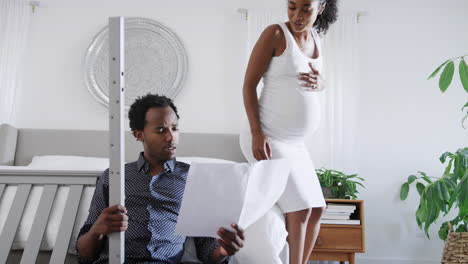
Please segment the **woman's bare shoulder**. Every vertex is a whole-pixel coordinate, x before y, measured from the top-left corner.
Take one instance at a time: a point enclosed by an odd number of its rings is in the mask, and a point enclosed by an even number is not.
[[[285,46],[285,37],[283,31],[279,25],[278,24],[274,24],[265,28],[261,35],[259,39],[259,43],[260,43],[265,47],[269,47],[274,49],[275,50],[284,50]]]
[[[279,41],[283,39],[284,39],[284,35],[283,31],[279,25],[278,24],[274,24],[265,28],[265,29],[262,34],[266,38],[269,40],[274,41]]]

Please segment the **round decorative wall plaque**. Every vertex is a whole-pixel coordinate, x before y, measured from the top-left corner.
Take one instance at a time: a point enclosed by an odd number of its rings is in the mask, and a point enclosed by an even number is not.
[[[157,21],[145,18],[125,18],[125,109],[127,110],[137,97],[150,93],[154,93],[174,99],[182,88],[187,74],[187,56],[184,47],[175,33]],[[85,58],[85,75],[86,85],[91,94],[101,103],[108,106],[109,100],[109,75],[108,71],[109,51],[108,26],[105,26],[93,39],[87,50]]]

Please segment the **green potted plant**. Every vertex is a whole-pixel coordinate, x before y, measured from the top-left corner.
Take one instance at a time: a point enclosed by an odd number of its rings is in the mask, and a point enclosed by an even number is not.
[[[416,211],[416,221],[419,227],[424,230],[429,239],[428,231],[430,226],[436,222],[436,220],[448,214],[453,210],[458,209],[458,216],[451,220],[443,223],[439,229],[439,236],[442,240],[446,240],[449,230],[449,222],[453,226],[456,232],[468,232],[468,148],[461,148],[454,153],[446,152],[440,158],[441,163],[446,164],[445,172],[442,177],[431,177],[423,172],[419,172],[415,175],[409,175],[407,182],[403,183],[400,190],[400,196],[401,200],[406,200],[410,189],[410,185],[414,184],[420,197],[419,205]]]
[[[357,174],[347,175],[344,173],[339,171],[322,168],[316,170],[317,175],[319,179],[325,198],[346,199],[357,199],[357,193],[358,195],[357,187],[358,185],[365,188],[361,182],[365,180],[362,178],[357,176]]]
[[[400,191],[400,199],[405,201],[408,196],[411,184],[415,184],[418,193],[420,197],[419,203],[416,213],[416,221],[419,227],[424,230],[429,239],[428,229],[432,225],[440,218],[447,215],[451,212],[458,210],[458,214],[454,219],[445,222],[440,225],[438,234],[441,239],[446,240],[452,225],[455,229],[455,232],[468,232],[468,147],[458,149],[455,153],[447,152],[440,157],[441,162],[446,165],[444,173],[441,177],[429,177],[425,172],[419,172],[415,175],[410,175],[405,183],[402,184]],[[468,56],[466,55],[447,60],[436,69],[427,79],[435,77],[442,69],[439,79],[439,87],[442,93],[446,91],[452,82],[455,71],[455,63],[458,59],[458,69],[460,80],[465,91],[468,92],[468,67],[464,57]],[[462,111],[467,111],[462,120],[462,127],[468,116],[468,102],[462,107]]]

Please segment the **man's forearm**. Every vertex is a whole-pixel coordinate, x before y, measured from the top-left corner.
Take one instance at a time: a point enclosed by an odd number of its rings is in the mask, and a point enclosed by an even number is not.
[[[212,260],[213,258],[214,263],[219,264],[220,264],[224,263],[227,258],[227,257],[221,254],[220,251],[220,247],[219,247],[215,249],[213,253]]]
[[[77,247],[79,252],[79,256],[83,258],[89,259],[93,259],[97,258],[98,254],[98,250],[102,245],[103,241],[102,237],[98,234],[96,234],[90,230],[90,231],[82,235],[77,242]]]

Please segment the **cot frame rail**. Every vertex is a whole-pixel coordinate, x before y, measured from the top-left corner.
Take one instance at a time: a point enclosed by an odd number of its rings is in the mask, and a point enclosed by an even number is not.
[[[22,170],[14,170],[0,170],[0,199],[3,199],[5,191],[8,186],[17,186],[17,190],[13,198],[12,204],[8,212],[2,212],[7,214],[6,221],[0,233],[0,263],[6,263],[17,231],[19,227],[31,191],[34,186],[43,186],[44,188],[39,201],[38,208],[34,217],[34,221],[21,258],[20,264],[35,263],[38,256],[42,241],[58,188],[64,186],[71,187],[66,201],[63,215],[60,224],[55,244],[50,257],[50,263],[64,263],[66,258],[69,245],[84,187],[91,186],[95,186],[97,179],[103,173],[100,171],[57,171],[35,170],[26,169]]]
[[[125,60],[124,55],[125,37],[124,30],[125,26],[123,17],[110,17],[109,20],[109,123],[110,145],[109,153],[110,157],[109,184],[109,207],[118,204],[125,206],[125,168],[124,119],[125,94],[124,89],[124,70]],[[109,235],[109,263],[114,264],[120,264],[124,263],[125,255],[125,232],[114,232]]]

